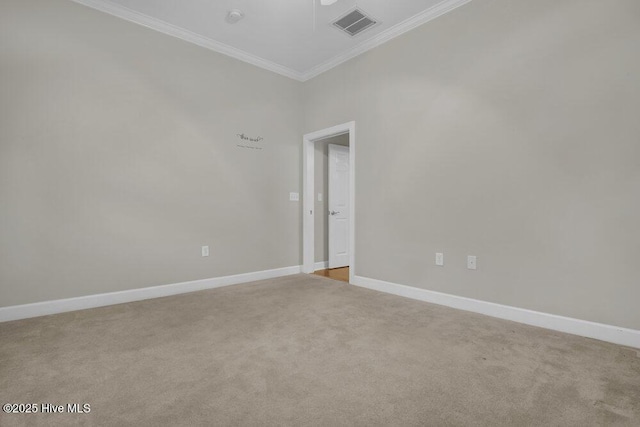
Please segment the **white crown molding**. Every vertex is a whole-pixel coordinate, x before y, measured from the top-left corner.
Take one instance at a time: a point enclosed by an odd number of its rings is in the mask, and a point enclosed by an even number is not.
[[[627,346],[636,348],[640,348],[640,330],[636,330],[561,316],[483,301],[423,289],[359,276],[355,276],[352,284],[362,287],[408,298],[468,311],[525,324]]]
[[[259,57],[249,53],[195,33],[141,13],[135,11],[123,6],[112,3],[107,0],[72,0],[72,1],[146,27],[183,40],[205,48],[231,57],[250,64],[273,72],[298,81],[303,81],[302,74],[296,71]]]
[[[168,296],[227,286],[254,281],[280,277],[300,273],[301,266],[292,266],[283,268],[212,278],[172,284],[148,287],[129,290],[41,302],[0,308],[0,322],[16,320],[73,311],[105,306]]]
[[[437,18],[455,9],[468,3],[473,0],[445,0],[430,8],[419,13],[408,19],[381,32],[374,37],[366,40],[349,50],[332,58],[326,62],[314,67],[306,72],[302,73],[301,81],[307,81],[349,60],[383,44],[419,26]]]
[[[169,35],[253,65],[302,82],[309,80],[343,63],[380,45],[471,1],[472,0],[445,0],[426,10],[378,34],[374,37],[366,40],[346,52],[340,54],[325,62],[302,73],[225,44],[216,41],[168,23],[106,0],[72,0],[72,1]]]

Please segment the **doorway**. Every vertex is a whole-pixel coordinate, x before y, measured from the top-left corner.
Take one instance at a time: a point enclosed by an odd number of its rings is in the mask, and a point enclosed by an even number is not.
[[[352,282],[355,274],[355,134],[355,121],[343,124],[304,135],[303,144],[303,272],[310,273],[326,269],[332,252],[331,260],[334,267],[342,267],[319,273],[325,276],[338,276],[344,278],[348,276],[348,282]],[[341,191],[324,189],[319,192],[316,183],[317,162],[318,147],[327,145],[327,160],[330,165],[330,156],[328,152],[328,142],[340,141],[333,150],[334,167],[333,174],[336,182],[343,182],[345,189]],[[316,221],[322,221],[326,218],[326,242],[331,245],[322,246],[316,237]],[[326,209],[329,198],[333,204],[332,209]],[[318,253],[325,246],[326,250],[323,254]],[[344,148],[348,144],[349,149]]]
[[[349,144],[349,133],[314,142],[315,155],[315,168],[314,195],[315,201],[314,228],[314,248],[315,274],[346,282],[349,281],[349,160],[350,155]]]

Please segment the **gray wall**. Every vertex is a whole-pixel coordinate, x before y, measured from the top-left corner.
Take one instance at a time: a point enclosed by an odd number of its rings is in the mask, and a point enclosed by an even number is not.
[[[476,0],[305,83],[305,133],[354,119],[357,125],[356,158],[356,274],[426,289],[599,322],[640,329],[640,228],[637,223],[640,210],[640,78],[640,3],[636,0],[539,0]],[[478,255],[478,271],[466,270],[466,254]],[[445,252],[445,268],[434,266],[434,253]]]
[[[315,213],[314,217],[315,223],[315,247],[314,252],[315,262],[328,262],[329,257],[328,248],[328,144],[347,146],[349,145],[349,136],[346,134],[315,142],[315,150],[314,159],[315,165],[314,169],[315,175],[315,195]],[[322,201],[318,201],[317,194],[322,193]]]
[[[300,203],[288,202],[289,191],[300,191],[301,103],[300,83],[66,0],[0,1],[0,307],[263,270],[301,264],[301,238]],[[237,133],[263,137],[262,150],[238,148]],[[209,244],[211,257],[200,257],[201,246]]]
[[[0,307],[296,265],[301,263],[300,203],[288,202],[288,192],[300,190],[301,134],[348,121],[357,121],[356,274],[437,291],[573,317],[639,329],[640,229],[636,223],[640,208],[640,120],[636,119],[640,108],[640,3],[636,0],[538,0],[477,0],[302,84],[65,0],[0,1]],[[262,151],[237,148],[236,132],[265,138]],[[465,270],[466,254],[478,255],[479,270]],[[445,268],[432,265],[436,251],[445,252]],[[200,258],[200,245],[211,245],[211,257]]]

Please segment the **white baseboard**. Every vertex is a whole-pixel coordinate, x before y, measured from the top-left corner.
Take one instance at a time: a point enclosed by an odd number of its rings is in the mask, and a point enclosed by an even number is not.
[[[292,266],[283,268],[212,278],[172,284],[148,287],[122,291],[84,296],[72,298],[48,301],[0,308],[0,322],[22,319],[85,309],[143,300],[221,287],[248,282],[301,273],[301,266]]]
[[[323,261],[325,262],[316,262],[314,265],[314,271],[326,269],[328,268],[328,261]]]
[[[362,287],[409,298],[482,314],[512,321],[636,348],[640,348],[640,331],[519,308],[412,287],[360,276],[355,276],[352,284]],[[301,273],[301,266],[288,267],[214,278],[107,293],[0,308],[0,322],[15,320],[86,309],[185,293]],[[316,263],[316,269],[326,268],[324,263]]]
[[[462,297],[393,283],[359,276],[355,276],[353,281],[354,285],[400,296],[491,316],[498,318],[567,333],[591,338],[640,349],[640,331],[545,313]]]

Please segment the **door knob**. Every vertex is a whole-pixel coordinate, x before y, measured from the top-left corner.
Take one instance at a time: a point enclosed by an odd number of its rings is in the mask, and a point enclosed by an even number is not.
[[[341,212],[334,211],[330,211],[329,214],[332,215],[336,215],[340,213]]]

